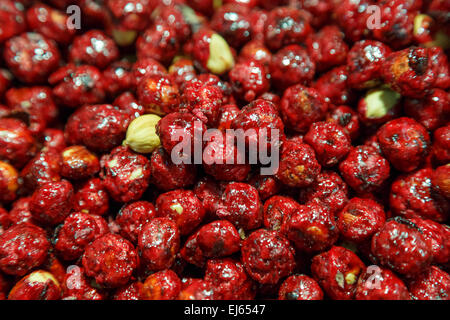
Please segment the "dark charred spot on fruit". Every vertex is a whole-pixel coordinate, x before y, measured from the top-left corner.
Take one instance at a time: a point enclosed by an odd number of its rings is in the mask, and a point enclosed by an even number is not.
[[[422,229],[413,222],[408,219],[404,218],[400,216],[397,216],[391,219],[395,221],[398,223],[403,224],[409,227],[410,228],[414,229],[421,233],[423,233]]]
[[[394,24],[390,30],[385,33],[385,36],[387,40],[392,41],[398,41],[406,39],[408,36],[408,34],[406,30],[399,24]]]
[[[345,126],[348,125],[351,120],[352,115],[349,113],[346,113],[342,114],[339,118],[339,123],[341,126]]]
[[[415,55],[411,53],[409,57],[409,64],[410,68],[414,70],[414,71],[417,75],[421,76],[426,72],[428,63],[428,57],[418,56]]]

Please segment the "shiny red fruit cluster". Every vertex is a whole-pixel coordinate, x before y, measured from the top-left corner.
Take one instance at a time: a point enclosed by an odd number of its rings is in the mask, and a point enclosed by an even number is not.
[[[0,0],[0,300],[100,300],[217,299],[344,300],[415,299],[450,300],[450,76],[448,55],[450,48],[450,8],[447,0],[90,0]],[[241,153],[236,140],[223,139],[229,129],[255,132],[245,137],[244,146],[259,145],[275,151],[279,164],[269,176],[259,170],[269,165],[248,152]],[[174,162],[180,133],[225,162],[185,163]],[[73,16],[65,10],[70,4],[80,7],[81,17]],[[196,130],[217,132],[210,140],[196,136]],[[278,140],[259,134],[278,129]],[[138,126],[149,114],[154,123]],[[373,18],[373,5],[381,16]]]

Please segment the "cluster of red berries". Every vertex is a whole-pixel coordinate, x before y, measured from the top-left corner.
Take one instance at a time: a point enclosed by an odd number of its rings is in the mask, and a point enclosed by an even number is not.
[[[450,190],[450,75],[448,58],[450,38],[449,2],[445,0],[105,0],[0,0],[0,269],[0,299],[125,299],[129,300],[188,299],[450,299]],[[242,163],[174,163],[171,154],[179,142],[173,135],[181,130],[195,142],[195,123],[200,123],[200,130],[216,129],[224,135],[227,129],[280,130],[279,166],[273,175],[261,175],[262,163],[252,164],[244,154]],[[232,160],[240,156],[236,144],[225,139],[209,139],[203,146]],[[136,131],[130,141],[132,124],[150,113],[161,117],[151,137]],[[378,25],[370,28],[371,5],[379,7]],[[67,6],[75,4],[82,10],[80,18],[66,13]],[[271,145],[255,134],[245,142]],[[79,18],[81,29],[72,22]]]

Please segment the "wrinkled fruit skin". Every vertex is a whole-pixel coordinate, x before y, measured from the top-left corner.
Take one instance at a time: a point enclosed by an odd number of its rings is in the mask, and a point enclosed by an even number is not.
[[[278,282],[280,278],[290,274],[295,266],[294,255],[294,250],[289,243],[287,239],[279,235],[275,231],[257,230],[250,234],[243,244],[242,249],[242,262],[249,275],[255,280],[261,283],[273,284]]]
[[[450,137],[449,0],[46,0],[0,0],[0,300],[417,300],[450,300]],[[238,306],[236,314],[261,312],[261,308]]]
[[[126,147],[117,147],[109,154],[104,155],[101,159],[101,165],[102,169],[101,176],[104,186],[113,199],[120,202],[127,202],[137,200],[140,198],[147,188],[149,183],[148,180],[151,173],[149,160],[145,157],[139,154],[133,152]]]
[[[19,276],[23,276],[29,272],[32,269],[42,264],[45,260],[47,256],[50,244],[43,229],[33,225],[24,224],[15,226],[9,229],[0,236],[0,269],[6,274]]]
[[[82,257],[82,264],[85,270],[87,276],[94,278],[97,283],[101,286],[114,288],[126,284],[131,276],[133,271],[137,266],[137,254],[132,244],[128,241],[118,235],[110,234],[106,234],[88,245]]]
[[[377,267],[379,266],[369,266],[366,271],[362,273],[358,281],[356,292],[355,299],[360,300],[410,300],[410,297],[408,289],[401,279],[396,276],[393,272],[388,269]]]
[[[430,138],[425,128],[415,121],[409,118],[398,118],[387,123],[377,131],[377,139],[380,144],[381,150],[390,163],[397,169],[406,172],[416,169],[421,163],[427,154],[430,143]]]
[[[295,275],[287,278],[282,284],[280,288],[279,293],[278,300],[323,300],[323,292],[319,285],[316,281],[309,277],[305,275]]]
[[[351,251],[342,247],[334,246],[328,251],[315,256],[312,261],[311,269],[313,277],[322,287],[327,294],[334,299],[341,300],[348,300],[354,297],[358,279],[365,270],[365,264]]]
[[[126,130],[130,120],[127,114],[118,110],[110,105],[88,105],[79,109],[72,114],[66,125],[65,131],[66,139],[72,144],[81,144],[86,146],[93,151],[103,152],[107,151],[120,144],[125,137]],[[104,123],[106,118],[106,124]]]
[[[432,266],[421,274],[415,279],[408,283],[409,289],[413,298],[413,299],[424,300],[449,300],[450,288],[450,278],[449,274],[443,271],[436,266]]]
[[[431,245],[430,241],[423,235],[420,228],[410,221],[402,218],[394,219],[386,223],[381,230],[374,235],[372,239],[371,251],[382,264],[403,275],[412,275],[422,271],[428,267],[431,261],[432,256]]]
[[[177,225],[171,220],[168,218],[163,217],[159,218],[155,218],[149,221],[143,228],[139,236],[138,243],[139,255],[147,264],[146,269],[153,271],[159,271],[171,267],[174,262],[176,252],[178,252],[180,244],[180,234]]]

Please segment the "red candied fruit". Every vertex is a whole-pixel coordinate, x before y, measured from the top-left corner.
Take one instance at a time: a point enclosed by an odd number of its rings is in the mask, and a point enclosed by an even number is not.
[[[351,143],[350,139],[344,131],[343,128],[336,124],[328,122],[317,122],[312,124],[308,132],[304,137],[304,142],[313,147],[317,158],[320,164],[327,167],[333,166],[337,164],[347,155],[351,148]]]
[[[32,217],[29,205],[31,201],[31,197],[22,197],[17,200],[11,205],[11,209],[9,213],[8,217],[11,222],[12,225],[27,224],[27,223],[31,224],[35,224],[35,222]]]
[[[34,155],[36,151],[36,147],[35,140],[25,124],[21,120],[10,118],[0,118],[0,131],[2,134],[0,137],[0,160],[9,163],[20,170]]]
[[[297,84],[307,85],[313,80],[316,68],[314,61],[310,57],[306,49],[296,44],[292,44],[282,48],[272,56],[269,66],[271,81],[274,86],[280,89],[284,89]],[[289,77],[285,76],[289,73]]]
[[[341,27],[345,34],[347,39],[353,41],[357,41],[367,36],[370,36],[370,31],[368,28],[367,23],[371,15],[368,8],[372,1],[370,0],[342,0],[339,4],[335,6],[334,15],[336,19],[339,26]]]
[[[433,190],[435,190],[441,195],[447,199],[450,200],[450,165],[448,164],[446,165],[440,166],[436,168],[432,176],[432,182]]]
[[[301,208],[300,204],[291,198],[283,196],[275,195],[267,200],[264,204],[264,226],[269,230],[274,230],[276,231],[280,229],[284,221],[288,220],[289,218]]]
[[[222,195],[222,203],[216,213],[219,218],[227,220],[234,224],[238,229],[251,230],[259,227],[262,225],[263,215],[263,207],[259,197],[258,191],[255,188],[248,184],[239,182],[231,182],[226,187]]]
[[[326,121],[335,123],[341,126],[346,134],[352,139],[350,140],[355,140],[358,136],[360,127],[358,114],[352,109],[345,105],[341,105],[330,111],[326,118]]]
[[[382,71],[386,57],[391,53],[391,49],[388,46],[381,42],[372,40],[362,40],[354,43],[347,56],[348,78],[347,82],[350,87],[357,89],[364,89],[373,87],[381,82]]]
[[[59,129],[51,128],[46,128],[42,133],[41,141],[42,145],[42,150],[40,151],[47,151],[51,149],[58,151],[58,152],[63,150],[66,146],[66,144],[63,130]]]
[[[197,231],[188,237],[180,251],[180,255],[183,260],[189,263],[198,267],[203,268],[207,260],[202,251],[198,243],[198,238],[199,232]]]
[[[4,208],[0,207],[0,235],[4,233],[4,231],[10,227],[12,223],[8,211],[7,212]],[[2,291],[1,288],[1,284],[2,282],[0,278],[0,292]]]
[[[244,242],[241,251],[242,255],[241,259],[247,273],[256,281],[263,284],[275,284],[281,279],[291,274],[295,267],[295,261],[294,256],[295,250],[290,244],[288,240],[275,231],[271,231],[260,229],[250,234],[248,238]]]
[[[244,266],[239,262],[229,258],[217,259],[208,260],[205,272],[205,280],[211,283],[214,287],[215,297],[220,300],[250,300],[254,298],[253,282],[252,281],[245,271]]]
[[[178,87],[172,83],[168,75],[151,75],[145,77],[138,82],[137,94],[139,101],[144,107],[146,113],[153,113],[161,115],[164,115],[177,110],[179,103],[179,94]]]
[[[320,94],[324,96],[327,102],[331,103],[335,105],[349,104],[354,100],[355,94],[348,86],[348,71],[346,66],[339,66],[321,75],[316,81],[313,86]]]
[[[159,148],[152,153],[150,162],[151,170],[151,176],[152,178],[151,183],[155,185],[159,190],[168,191],[187,187],[194,184],[196,176],[196,167],[191,164],[183,164],[185,163],[176,164],[172,162],[171,157],[163,148]]]
[[[118,108],[120,110],[124,112],[130,116],[130,120],[133,120],[138,117],[144,114],[145,112],[144,107],[142,106],[131,92],[127,91],[120,95],[114,100],[112,104]]]
[[[219,220],[207,224],[203,226],[198,230],[197,241],[198,245],[204,256],[212,258],[216,258],[230,255],[240,250],[240,236],[235,226],[230,222],[226,220]]]
[[[376,39],[388,44],[395,48],[402,48],[410,44],[413,39],[414,19],[416,10],[411,10],[406,1],[391,0],[391,1],[383,1],[379,7],[380,19],[379,23],[380,23],[379,27],[373,29],[373,35]]]
[[[82,258],[82,264],[87,276],[93,278],[98,285],[109,288],[116,288],[127,284],[137,266],[137,254],[132,244],[128,241],[118,235],[112,234],[107,234],[98,238],[86,247],[85,251]]]
[[[238,106],[234,104],[225,104],[221,106],[220,111],[220,116],[217,125],[217,129],[221,130],[223,131],[231,128],[231,125],[235,118],[237,117],[240,112],[240,110]]]
[[[47,76],[57,68],[60,60],[60,53],[57,45],[53,40],[49,39],[38,33],[32,32],[27,32],[12,38],[4,43],[3,57],[9,69],[18,79],[29,84],[46,82]]]
[[[148,159],[142,155],[133,152],[126,147],[121,146],[112,150],[110,154],[105,154],[101,159],[101,165],[102,169],[100,176],[103,181],[103,185],[113,199],[120,202],[126,202],[139,200],[148,187],[150,174],[150,163]]]
[[[204,149],[203,154],[203,167],[206,173],[218,180],[225,181],[244,181],[248,177],[251,167],[245,159],[245,154],[243,154],[242,149],[238,148],[233,135],[227,136],[225,132],[219,132],[215,135],[211,136]]]
[[[201,138],[206,129],[206,125],[192,114],[188,112],[172,112],[162,118],[158,123],[156,127],[156,131],[160,139],[162,147],[168,154],[172,154],[173,148],[182,142],[186,143],[186,148],[191,147],[190,153],[186,152],[186,156],[190,159],[191,156],[193,156],[192,151],[195,147],[197,133]],[[197,141],[201,146],[202,141]],[[186,141],[190,141],[190,144],[187,144]],[[179,152],[182,150],[175,150]]]
[[[390,207],[393,214],[409,218],[417,218],[430,219],[439,222],[445,222],[449,215],[449,208],[450,204],[437,193],[433,192],[431,179],[433,174],[433,170],[429,168],[425,168],[399,177],[391,184],[390,201]]]
[[[244,6],[235,4],[224,4],[215,10],[210,22],[211,28],[220,33],[231,46],[238,48],[244,44],[252,38],[252,28],[249,14],[250,10]]]
[[[252,60],[258,62],[264,66],[268,67],[272,59],[272,55],[268,48],[265,46],[263,41],[254,39],[250,41],[245,45],[244,45],[239,53],[239,61],[245,61]]]
[[[75,211],[87,213],[93,215],[104,215],[108,211],[109,207],[109,198],[106,190],[103,185],[102,181],[98,178],[91,178],[83,183],[75,193],[74,197],[73,210]]]
[[[284,125],[278,114],[276,107],[272,102],[262,99],[256,99],[241,109],[240,113],[234,119],[231,124],[231,129],[237,130],[242,129],[245,133],[247,139],[246,142],[250,145],[253,143],[259,147],[263,146],[263,142],[267,141],[266,146],[267,149],[277,147],[281,144],[280,142],[284,137]],[[254,133],[249,134],[249,130],[254,130]],[[274,132],[278,129],[278,133]]]
[[[280,158],[278,170],[276,173],[276,177],[285,184],[291,187],[306,187],[312,184],[321,170],[321,165],[317,162],[314,151],[308,144],[286,141],[281,148]]]
[[[8,300],[60,300],[62,293],[61,287],[58,281],[51,273],[42,270],[38,270],[29,274],[23,278],[18,281],[11,290],[8,295]]]
[[[54,241],[54,247],[60,257],[66,260],[74,260],[80,257],[83,253],[87,245],[104,234],[108,228],[105,219],[98,220],[89,214],[78,212],[76,212],[69,215],[64,221],[63,225],[57,231]]]
[[[160,271],[169,268],[173,265],[175,258],[180,246],[180,234],[177,225],[170,218],[164,217],[154,218],[144,225],[139,235],[138,244],[138,251],[140,258],[144,261],[146,270],[155,271]]]
[[[320,203],[310,203],[307,205],[300,205],[296,211],[292,212],[291,216],[285,219],[281,227],[281,231],[287,238],[293,242],[299,251],[310,253],[323,251],[332,246],[337,241],[339,234],[332,212],[328,207]]]
[[[249,179],[249,184],[256,188],[262,201],[271,197],[280,192],[282,186],[281,182],[274,177],[275,176],[260,174],[255,174]]]
[[[171,270],[165,270],[154,273],[146,278],[143,284],[142,293],[144,300],[175,300],[177,299],[181,289],[181,281],[175,272]]]
[[[450,93],[444,91],[436,88],[428,95],[422,99],[406,98],[404,102],[404,110],[407,115],[413,118],[428,130],[433,131],[443,126],[450,121]]]
[[[50,87],[38,86],[34,86],[32,87],[12,88],[7,91],[5,95],[6,102],[11,110],[11,114],[26,115],[29,129],[32,134],[42,134],[46,127],[54,123],[58,115],[58,108],[52,98],[52,93]]]
[[[213,284],[205,280],[201,279],[187,278],[182,278],[182,288],[178,296],[178,300],[215,300],[216,298],[215,288],[214,288]]]
[[[436,130],[433,135],[433,141],[432,150],[434,159],[439,163],[444,164],[450,162],[450,125],[447,125]]]
[[[103,76],[104,88],[108,95],[108,96],[115,97],[124,91],[132,89],[135,79],[133,78],[132,67],[131,63],[126,60],[120,60],[113,62],[104,70],[102,74]]]
[[[322,290],[317,282],[313,279],[305,275],[292,275],[285,280],[281,285],[279,290],[278,299],[281,300],[323,300],[324,295]]]
[[[101,72],[95,66],[85,65],[76,66],[72,64],[68,64],[68,65],[61,67],[49,76],[48,81],[53,87],[52,92],[54,98],[57,103],[68,107],[75,108],[87,104],[102,103],[105,97],[105,83]]]
[[[309,54],[317,67],[318,71],[323,71],[328,69],[331,67],[340,65],[344,63],[347,56],[348,48],[347,44],[344,41],[344,35],[337,26],[331,25],[329,26],[324,26],[322,29],[308,37],[306,42]]]
[[[66,178],[75,180],[84,179],[88,178],[96,174],[100,171],[100,166],[99,161],[96,155],[92,153],[83,146],[71,146],[64,149],[61,154],[62,159],[60,172],[61,176]]]
[[[106,0],[105,3],[106,8],[101,7],[103,10],[107,8],[113,16],[115,22],[117,23],[116,28],[117,32],[124,32],[141,31],[145,28],[148,23],[149,18],[155,5],[147,0]]]
[[[69,17],[64,12],[41,3],[37,3],[27,10],[26,15],[28,26],[33,30],[40,33],[46,37],[64,45],[69,44],[76,32],[76,28],[70,28]]]
[[[158,217],[166,217],[172,219],[176,224],[180,231],[180,235],[189,235],[202,221],[205,215],[205,211],[200,200],[196,196],[193,191],[180,189],[167,192],[159,195],[156,201],[156,209]]]
[[[1,20],[0,29],[0,44],[14,36],[19,34],[25,31],[27,26],[24,11],[25,11],[24,6],[16,1],[12,0],[6,0],[2,2],[0,9],[0,22]]]
[[[118,49],[114,41],[99,30],[90,30],[79,36],[75,37],[71,45],[69,52],[69,60],[76,64],[86,64],[95,66],[100,69],[104,69],[112,62],[118,59],[119,55]]]
[[[125,238],[134,244],[137,243],[138,238],[143,226],[147,224],[150,220],[156,217],[156,210],[154,206],[151,202],[141,200],[124,205],[119,211],[115,218],[115,222],[119,227],[119,233]]]
[[[410,118],[403,117],[390,121],[381,127],[377,133],[377,139],[384,155],[395,168],[400,171],[407,172],[415,170],[423,161],[428,152],[430,144],[430,138],[425,128],[417,122]]]
[[[159,61],[165,65],[169,64],[179,50],[181,45],[177,34],[177,30],[167,21],[158,21],[150,26],[136,41],[136,50],[138,58],[139,59],[151,58]]]
[[[205,209],[208,217],[214,214],[218,208],[221,201],[220,199],[222,194],[222,183],[221,185],[210,177],[206,176],[207,177],[200,178],[194,186],[193,190],[195,194],[201,201]]]
[[[72,184],[66,180],[62,180],[57,182],[47,182],[35,190],[32,196],[30,204],[30,211],[34,219],[46,225],[54,226],[64,221],[64,220],[69,214],[72,208],[74,190]]]
[[[125,137],[126,130],[130,121],[130,116],[108,104],[102,104],[100,105],[86,105],[76,110],[69,118],[66,124],[65,131],[66,141],[71,144],[78,144],[83,145],[92,151],[103,152],[110,150],[120,144]]]
[[[299,198],[302,203],[308,203],[316,201],[320,201],[329,207],[333,212],[337,212],[343,208],[348,201],[348,189],[347,185],[337,173],[330,171],[323,171],[317,175],[316,179],[313,184],[300,190]]]
[[[141,282],[133,282],[129,284],[116,290],[112,298],[114,300],[142,300],[142,286],[143,286]]]
[[[138,84],[144,77],[154,75],[167,75],[167,70],[161,63],[154,59],[150,58],[142,58],[144,59],[139,59],[133,64],[132,69],[132,75],[135,80],[134,85]]]
[[[375,147],[369,146],[359,146],[351,148],[352,149],[347,156],[339,165],[339,170],[342,176],[349,186],[358,193],[372,192],[380,189],[390,174],[390,169],[389,162],[379,154]]]
[[[396,276],[393,272],[388,269],[375,266],[370,266],[360,275],[357,285],[355,299],[358,300],[410,300],[410,295],[406,286],[401,279]]]
[[[249,102],[253,101],[255,98],[268,91],[270,86],[269,77],[264,66],[258,62],[253,60],[248,60],[235,64],[229,73],[229,76],[233,91],[237,100],[242,100],[242,97],[245,101]]]
[[[316,256],[312,259],[311,270],[314,279],[318,282],[329,297],[338,300],[350,300],[354,298],[356,291],[358,280],[361,275],[364,271],[366,267],[356,254],[346,248],[337,246],[333,246],[330,250],[322,253]]]
[[[418,218],[411,218],[410,221],[417,225],[421,229],[423,234],[431,243],[432,252],[433,256],[433,262],[436,263],[442,264],[444,265],[450,261],[450,239],[449,237],[450,233],[450,229],[446,225],[435,222],[431,220],[426,220]]]
[[[270,11],[265,26],[264,36],[266,45],[272,50],[277,50],[286,45],[303,42],[312,31],[310,24],[310,16],[307,11],[296,9],[292,7],[277,7]]]
[[[197,77],[197,74],[194,65],[193,61],[189,58],[183,57],[175,57],[172,63],[168,69],[168,73],[173,82],[179,87],[183,87],[185,83],[187,83]]]
[[[355,242],[362,242],[372,237],[372,235],[379,231],[384,224],[386,219],[384,210],[382,206],[376,202],[370,199],[358,198],[355,197],[349,200],[345,207],[336,215],[337,225],[341,235],[344,239]]]
[[[216,86],[205,81],[194,79],[185,84],[182,96],[181,97],[181,102],[180,109],[186,109],[196,116],[206,124],[213,125],[218,121],[220,110],[220,106],[222,105],[224,97],[222,91]]]
[[[77,266],[73,266],[68,268],[65,277],[61,283],[63,291],[63,300],[102,300],[106,299],[106,296],[96,288],[92,286],[90,281],[86,278],[85,273],[83,269]]]
[[[435,84],[437,75],[434,68],[430,48],[424,48],[412,47],[404,50],[394,52],[388,55],[383,63],[382,74],[385,83],[391,86],[395,90],[404,96],[416,98],[420,98],[428,94]]]
[[[371,250],[372,254],[377,258],[381,265],[385,266],[398,273],[403,275],[410,276],[418,273],[426,269],[431,264],[432,254],[431,243],[423,234],[421,229],[409,220],[398,217],[390,220],[372,237]]]
[[[7,203],[12,201],[16,199],[16,193],[19,187],[19,175],[16,169],[12,166],[6,162],[0,161],[0,203]]]
[[[410,291],[413,299],[422,300],[450,300],[450,275],[442,270],[435,266],[433,266],[428,269],[409,282],[408,285]]]
[[[45,231],[39,227],[29,224],[24,224],[13,226],[0,235],[0,270],[6,274],[18,276],[23,276],[33,269],[43,264],[47,257],[50,247],[50,243],[47,238]]]
[[[316,90],[312,88],[308,88],[301,85],[296,85],[285,90],[280,104],[280,108],[283,121],[287,127],[301,133],[306,133],[312,123],[319,121],[325,118],[326,112],[328,108],[328,104],[320,93]]]

